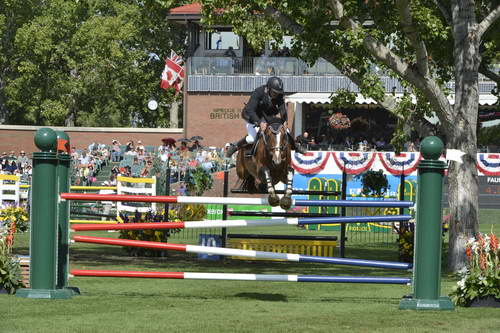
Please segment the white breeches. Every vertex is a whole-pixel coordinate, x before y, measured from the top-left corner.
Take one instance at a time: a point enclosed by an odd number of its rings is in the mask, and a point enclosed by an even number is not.
[[[246,137],[246,142],[250,144],[254,142],[257,134],[260,129],[260,127],[257,127],[250,123],[246,123],[246,127],[248,135]],[[288,134],[289,130],[287,127],[287,132]]]
[[[246,137],[246,142],[250,144],[254,142],[259,129],[259,127],[255,127],[253,124],[247,123],[246,122],[246,127],[248,135]]]

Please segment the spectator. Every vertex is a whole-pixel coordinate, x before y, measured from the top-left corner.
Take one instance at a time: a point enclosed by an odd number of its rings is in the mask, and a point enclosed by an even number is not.
[[[15,151],[12,150],[10,153],[10,155],[8,157],[9,160],[12,161],[17,159],[15,152]]]
[[[181,144],[180,148],[179,146],[179,151],[180,153],[184,153],[188,151],[189,151],[189,149],[187,145],[187,142],[186,141],[182,141]]]
[[[126,153],[134,152],[135,150],[134,142],[132,141],[128,141],[130,142],[127,142],[125,149],[125,153],[128,154]]]
[[[144,145],[143,145],[141,140],[138,140],[137,143],[136,149],[143,149],[141,150],[145,151],[145,149]]]
[[[148,178],[152,176],[152,172],[153,162],[152,160],[147,160],[145,164],[143,170],[142,168],[140,176]]]
[[[18,169],[17,164],[18,163],[14,160],[11,161],[6,163],[6,170],[8,174],[14,174],[17,169]]]
[[[132,166],[131,167],[131,176],[134,177],[140,177],[141,175],[142,167],[143,167],[141,162],[139,161],[138,157],[134,157]]]
[[[309,133],[305,131],[302,135],[299,135],[296,139],[297,142],[302,145],[307,146],[311,141],[310,136],[309,138]]]
[[[82,156],[79,159],[79,163],[80,167],[84,168],[89,166],[91,162],[90,157],[85,150],[82,152]]]
[[[237,57],[237,56],[232,46],[228,46],[230,47],[224,52],[224,56],[230,57],[234,58]]]
[[[17,162],[19,167],[25,168],[29,163],[29,159],[26,155],[25,151],[21,149],[20,154],[17,158]]]
[[[198,140],[195,140],[189,149],[189,151],[195,151],[203,148],[199,142]]]
[[[178,195],[181,196],[186,196],[187,194],[187,190],[185,186],[184,182],[180,182],[179,188],[178,191]]]
[[[143,148],[140,148],[140,146],[137,146],[137,150],[136,148],[137,153],[137,157],[141,163],[145,160],[147,156],[146,155]],[[144,147],[143,145],[142,147]]]
[[[91,153],[96,150],[98,149],[98,144],[96,142],[92,142],[87,148],[88,148],[89,153]]]
[[[112,142],[112,149],[111,156],[112,162],[118,162],[120,161],[122,156],[120,147],[121,145],[119,141],[113,139]]]
[[[118,166],[114,166],[111,170],[112,175],[117,176],[119,173],[120,175],[120,170]]]

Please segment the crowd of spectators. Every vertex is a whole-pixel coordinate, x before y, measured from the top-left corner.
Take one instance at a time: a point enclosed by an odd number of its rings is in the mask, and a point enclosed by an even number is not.
[[[373,137],[369,139],[363,136],[359,136],[355,137],[351,136],[345,136],[341,141],[330,138],[324,134],[320,136],[318,140],[315,138],[310,136],[308,132],[306,131],[296,138],[297,142],[307,147],[308,150],[315,151],[321,150],[326,151],[326,150],[349,151],[361,151],[365,152],[374,151],[394,151],[394,146],[390,144],[390,141],[381,136],[379,137]],[[408,140],[404,145],[403,151],[410,152],[414,152],[418,151],[420,144],[420,139]]]
[[[16,175],[20,177],[21,182],[27,183],[30,181],[32,173],[32,161],[27,155],[25,151],[21,150],[17,156],[16,151],[11,151],[8,155],[7,152],[3,152],[0,157],[0,174]]]
[[[109,162],[110,154],[109,147],[105,144],[96,142],[92,142],[86,149],[78,149],[72,146],[71,155],[74,167],[72,176],[74,185],[91,186],[96,182],[96,177],[100,170]]]

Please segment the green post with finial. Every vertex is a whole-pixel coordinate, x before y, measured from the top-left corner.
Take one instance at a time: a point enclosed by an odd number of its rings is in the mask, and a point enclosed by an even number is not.
[[[441,222],[442,218],[442,198],[444,171],[446,167],[445,162],[438,160],[444,148],[443,142],[437,137],[431,136],[425,138],[421,144],[421,151],[423,158],[418,165],[418,175],[416,225],[416,230],[413,281],[413,294],[409,297],[403,298],[400,303],[400,309],[427,310],[454,310],[454,305],[449,297],[441,297],[441,273],[442,229]]]
[[[70,290],[75,294],[80,294],[79,289],[75,287],[68,287],[68,280],[69,254],[69,212],[70,206],[68,201],[60,201],[57,207],[57,226],[58,230],[57,253],[57,289],[61,289],[65,288]],[[71,164],[70,147],[70,137],[63,131],[56,131],[57,137],[57,153],[58,163],[56,171],[57,194],[70,192],[70,168]]]
[[[49,128],[41,128],[35,133],[35,145],[42,151],[33,153],[33,177],[31,191],[32,191],[30,239],[30,289],[21,289],[16,292],[16,296],[26,298],[59,299],[71,298],[72,293],[68,290],[56,288],[57,279],[56,275],[57,263],[57,216],[56,209],[58,200],[56,184],[57,152],[57,135],[55,131]]]

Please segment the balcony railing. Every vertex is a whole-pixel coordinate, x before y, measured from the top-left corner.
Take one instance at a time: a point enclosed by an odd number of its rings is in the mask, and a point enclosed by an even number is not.
[[[330,63],[321,58],[311,67],[303,61],[299,59],[291,57],[190,57],[188,64],[188,73],[194,75],[262,75],[295,76],[300,75],[323,76],[338,76],[343,74]],[[372,71],[380,76],[388,76],[384,71],[373,65]],[[491,68],[496,73],[500,73],[500,64],[491,65]],[[490,80],[480,74],[480,81],[488,81]]]
[[[323,59],[319,59],[313,66],[309,66],[304,62],[296,58],[288,57],[191,57],[189,65],[189,74],[200,75],[275,75],[283,76],[284,75],[314,75],[318,76],[325,75],[342,75],[333,65]]]

